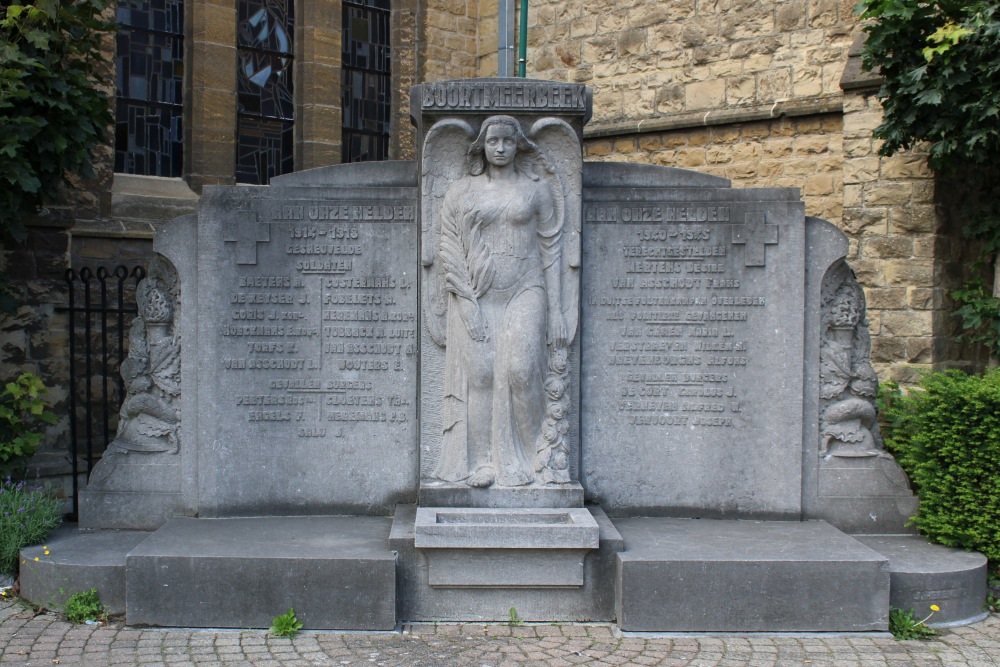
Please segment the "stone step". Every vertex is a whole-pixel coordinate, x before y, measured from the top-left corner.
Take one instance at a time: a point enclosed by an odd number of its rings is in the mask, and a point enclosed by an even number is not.
[[[155,532],[125,531],[81,531],[69,526],[62,527],[43,545],[23,549],[20,576],[22,597],[42,606],[60,606],[68,594],[96,587],[99,597],[111,613],[125,613],[129,625],[260,628],[270,627],[273,617],[295,607],[298,619],[309,629],[392,630],[396,624],[395,557],[388,547],[391,519],[383,517],[331,517],[321,516],[218,519],[175,518]]]
[[[26,548],[21,550],[20,581],[21,596],[41,606],[55,607],[63,604],[69,595],[95,588],[103,605],[112,614],[123,614],[126,609],[125,575],[126,555],[152,533],[141,531],[122,531],[110,530],[91,532],[78,530],[74,525],[64,525],[55,531],[44,544]]]
[[[127,622],[132,625],[199,627],[268,627],[275,616],[293,608],[306,629],[386,630],[396,627],[395,558],[388,546],[391,519],[382,517],[341,517],[319,516],[216,519],[174,518],[127,555]]]
[[[983,607],[987,592],[987,558],[981,554],[928,543],[924,537],[909,535],[864,535],[855,538],[888,559],[890,572],[890,606],[913,611],[918,619],[931,614],[930,605],[936,605],[940,608],[927,623],[936,627],[947,627],[975,622],[987,617]]]
[[[655,518],[629,518],[613,520],[625,542],[625,550],[618,555],[616,608],[619,626],[626,631],[710,632],[715,631],[748,632],[881,631],[887,630],[890,580],[888,559],[824,522],[737,521]]]

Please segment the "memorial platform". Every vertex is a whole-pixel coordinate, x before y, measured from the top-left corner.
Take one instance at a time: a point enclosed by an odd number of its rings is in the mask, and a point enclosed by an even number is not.
[[[585,552],[582,585],[559,585],[556,578],[533,585],[430,582],[427,554],[414,546],[416,506],[400,504],[395,517],[281,517],[218,519],[174,519],[157,531],[80,531],[63,526],[46,544],[22,550],[21,595],[43,606],[61,603],[64,595],[95,586],[111,613],[124,613],[128,625],[267,628],[275,615],[293,607],[307,629],[386,630],[408,622],[459,621],[504,622],[513,606],[523,620],[614,621],[625,631],[700,632],[867,632],[887,629],[889,604],[910,608],[939,604],[942,610],[933,620],[950,626],[980,621],[985,577],[980,555],[930,544],[912,535],[851,537],[822,521],[784,522],[641,518],[610,519],[596,507],[588,508],[600,530],[599,548]]]

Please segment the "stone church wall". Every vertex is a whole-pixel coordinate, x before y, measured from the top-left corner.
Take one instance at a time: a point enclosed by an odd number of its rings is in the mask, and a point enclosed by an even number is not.
[[[871,81],[843,91],[843,73],[857,50],[851,46],[860,30],[851,10],[854,0],[673,0],[669,2],[593,0],[532,0],[529,13],[528,77],[585,83],[594,89],[594,117],[584,132],[586,160],[644,162],[686,168],[731,179],[737,187],[801,187],[807,214],[836,222],[851,238],[851,263],[868,296],[873,364],[881,377],[913,381],[915,369],[958,365],[973,368],[981,361],[977,351],[955,344],[948,291],[961,283],[964,263],[975,254],[942,211],[941,194],[919,153],[887,159],[877,157],[870,133],[882,118]],[[53,388],[57,411],[68,412],[65,319],[58,309],[66,301],[64,270],[85,264],[112,263],[139,252],[162,221],[193,211],[203,185],[232,183],[234,151],[235,0],[193,0],[188,5],[185,168],[183,180],[113,176],[110,147],[97,151],[97,179],[74,190],[32,224],[30,243],[3,258],[22,304],[17,315],[0,320],[0,360],[8,370],[34,370]],[[393,80],[392,159],[413,159],[415,152],[407,92],[414,83],[496,74],[496,3],[471,0],[393,0]],[[301,53],[296,65],[296,167],[309,168],[339,161],[341,120],[339,67],[341,12],[338,0],[308,0],[302,4],[295,40]],[[63,453],[68,430],[65,421],[51,430],[47,448]]]

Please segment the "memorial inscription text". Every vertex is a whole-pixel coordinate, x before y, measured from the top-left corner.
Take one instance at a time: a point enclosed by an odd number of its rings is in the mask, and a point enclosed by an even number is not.
[[[414,233],[412,224],[404,231],[399,223],[414,223],[415,206],[381,202],[284,203],[245,217],[251,224],[262,217],[269,226],[268,242],[257,241],[257,263],[237,267],[228,289],[228,306],[217,329],[221,342],[220,368],[240,390],[232,398],[237,417],[251,426],[267,424],[271,433],[300,438],[341,437],[343,427],[358,422],[405,424],[414,420],[413,398],[403,390],[407,383],[401,380],[415,376],[417,316],[415,274],[398,269],[406,265],[383,252],[392,233]]]
[[[587,300],[588,316],[604,322],[589,351],[600,356],[597,362],[613,376],[616,389],[603,395],[604,402],[613,401],[610,412],[620,414],[621,425],[690,428],[740,428],[751,407],[747,403],[749,389],[742,380],[754,366],[755,343],[746,326],[767,304],[767,297],[743,278],[744,268],[735,264],[731,228],[732,211],[729,206],[631,204],[605,202],[585,205],[585,220],[601,225],[606,240],[603,272],[589,281]]]

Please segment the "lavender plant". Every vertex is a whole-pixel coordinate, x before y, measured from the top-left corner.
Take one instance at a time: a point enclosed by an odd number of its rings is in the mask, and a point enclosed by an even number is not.
[[[40,487],[31,486],[22,481],[14,482],[8,477],[0,486],[0,573],[11,576],[17,576],[19,553],[22,548],[41,543],[60,524],[62,511],[61,502]]]

